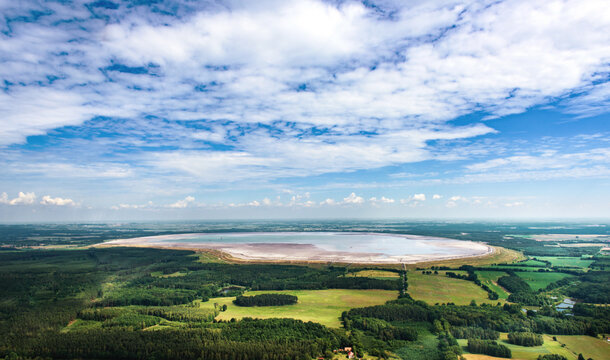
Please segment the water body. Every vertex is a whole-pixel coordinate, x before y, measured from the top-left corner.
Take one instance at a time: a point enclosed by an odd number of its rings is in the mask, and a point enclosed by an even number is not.
[[[276,233],[206,233],[157,236],[112,241],[103,244],[123,246],[142,246],[191,249],[213,249],[222,251],[238,258],[254,260],[324,261],[376,263],[404,262],[408,263],[483,255],[493,251],[490,247],[480,243],[442,238],[407,235],[368,233],[327,232],[278,232]]]
[[[162,239],[161,242],[174,243],[196,244],[207,243],[251,244],[262,243],[267,244],[271,243],[278,244],[309,244],[328,251],[375,253],[379,253],[392,256],[409,255],[469,255],[471,251],[467,248],[448,246],[448,242],[463,245],[463,241],[439,238],[414,236],[400,236],[381,234],[346,233],[324,232],[309,233],[301,232],[283,232],[281,233],[235,233],[213,234],[191,234],[179,235],[175,238]]]

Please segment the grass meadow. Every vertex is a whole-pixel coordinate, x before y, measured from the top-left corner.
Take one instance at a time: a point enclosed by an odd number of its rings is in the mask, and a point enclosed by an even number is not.
[[[592,264],[594,260],[584,259],[579,258],[581,257],[536,257],[541,260],[548,261],[553,265],[551,266],[560,267],[571,267],[588,268]]]
[[[422,300],[430,304],[443,303],[451,302],[460,305],[467,305],[474,299],[478,304],[483,303],[489,303],[496,304],[499,300],[488,300],[488,293],[472,282],[460,279],[449,278],[445,276],[444,271],[439,271],[439,275],[425,275],[420,272],[408,272],[408,292],[415,300]]]
[[[478,278],[486,285],[498,294],[500,299],[506,300],[508,298],[509,294],[507,291],[496,283],[497,279],[503,276],[508,275],[504,272],[500,271],[477,271]]]
[[[562,279],[571,275],[566,274],[562,273],[552,272],[516,272],[516,274],[529,284],[531,288],[535,291],[544,288],[549,285],[549,284]]]
[[[215,303],[221,306],[227,304],[227,310],[219,314],[216,319],[221,320],[240,319],[245,317],[260,318],[291,318],[320,323],[327,326],[337,328],[341,326],[339,318],[342,312],[357,307],[362,307],[383,304],[398,297],[398,291],[380,290],[358,290],[331,289],[327,290],[297,290],[275,291],[251,291],[243,294],[247,296],[269,293],[277,293],[293,295],[298,297],[298,303],[294,305],[259,307],[241,307],[233,304],[234,297],[213,298],[204,303],[199,303],[202,308],[208,307],[213,309]]]

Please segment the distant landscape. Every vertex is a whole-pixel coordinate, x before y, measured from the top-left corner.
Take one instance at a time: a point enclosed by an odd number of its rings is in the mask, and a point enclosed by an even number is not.
[[[610,360],[610,0],[0,0],[0,360]]]
[[[549,233],[546,223],[430,222],[377,221],[297,222],[213,222],[97,224],[29,224],[0,226],[0,286],[3,290],[0,296],[0,355],[9,358],[97,358],[169,359],[178,356],[185,359],[283,359],[346,358],[351,350],[355,356],[370,359],[494,359],[499,356],[530,360],[553,353],[571,359],[607,359],[610,354],[610,309],[603,305],[610,305],[610,256],[607,252],[609,229],[606,224],[566,223]],[[99,247],[106,242],[118,239],[192,232],[214,234],[300,232],[316,234],[324,232],[353,233],[356,227],[361,233],[409,234],[482,242],[498,249],[490,254],[466,258],[410,263],[374,264],[329,262],[237,261],[218,250],[202,249],[198,251],[133,247]],[[518,334],[541,334],[534,346],[511,342]],[[245,301],[262,295],[262,304],[242,305]],[[332,241],[349,241],[349,235]]]

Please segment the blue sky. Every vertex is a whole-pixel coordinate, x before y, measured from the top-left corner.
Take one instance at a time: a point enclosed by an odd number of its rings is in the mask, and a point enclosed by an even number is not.
[[[251,218],[339,218],[343,217],[466,218],[607,218],[610,212],[610,14],[604,1],[325,1],[311,0],[281,1],[0,1],[0,73],[2,80],[0,103],[0,219],[6,221],[54,221]]]

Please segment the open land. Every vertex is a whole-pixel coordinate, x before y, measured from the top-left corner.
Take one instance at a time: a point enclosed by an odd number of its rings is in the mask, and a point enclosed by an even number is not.
[[[25,229],[28,239],[11,242],[0,254],[0,347],[32,358],[39,355],[54,358],[102,358],[147,350],[133,359],[172,358],[162,354],[185,352],[184,358],[196,360],[201,356],[201,341],[205,341],[209,359],[237,359],[250,350],[253,358],[274,354],[276,360],[301,357],[334,359],[345,358],[345,353],[328,355],[327,350],[348,344],[360,350],[366,359],[442,359],[443,334],[438,331],[438,319],[446,319],[452,329],[470,324],[478,328],[502,331],[518,329],[542,332],[545,342],[542,346],[524,347],[506,343],[507,333],[502,333],[498,341],[510,349],[514,359],[533,360],[543,354],[560,354],[571,360],[576,360],[579,353],[597,360],[610,358],[610,343],[588,335],[607,336],[610,331],[607,307],[609,257],[598,254],[600,248],[548,246],[552,241],[536,241],[526,232],[514,241],[506,237],[516,229],[484,225],[478,231],[463,231],[461,224],[452,231],[443,224],[428,231],[413,231],[437,238],[476,240],[494,248],[494,252],[481,256],[431,260],[417,263],[341,263],[333,261],[301,261],[240,259],[221,249],[157,249],[148,244],[105,246],[88,247],[90,243],[76,243],[70,239],[52,241],[53,250],[40,245],[28,235],[40,233],[44,228]],[[293,294],[299,298],[296,305],[253,307],[239,307],[232,303],[237,295]],[[533,315],[523,314],[523,309],[541,309],[537,301],[557,302],[568,296],[585,308],[571,314],[557,313],[551,308]],[[496,283],[500,276],[519,276],[532,287],[524,297],[507,300],[509,293]],[[458,339],[467,360],[499,360],[491,356],[466,353],[466,339]],[[549,291],[536,291],[569,275],[573,281],[558,284]],[[114,234],[129,230],[119,228],[101,236],[108,240],[120,238]],[[282,231],[295,231],[307,225],[282,225]],[[181,242],[177,231],[168,237],[175,244]],[[396,339],[408,335],[410,330],[417,333],[417,339]],[[463,279],[446,277],[449,270]],[[499,295],[499,300],[488,300],[494,292]],[[137,233],[140,238],[147,230],[142,227]],[[40,240],[49,243],[53,235]],[[0,351],[0,359],[10,353]],[[501,302],[507,306],[489,306]],[[345,311],[345,323],[339,320]],[[479,306],[469,306],[473,299]],[[320,227],[321,231],[338,231]],[[273,229],[265,223],[265,231]],[[325,351],[320,344],[329,344]],[[423,300],[427,306],[413,300]]]
[[[457,305],[468,305],[473,300],[479,303],[485,303],[496,304],[499,300],[488,300],[488,293],[472,282],[460,279],[450,278],[446,276],[444,271],[439,271],[439,274],[421,274],[421,272],[412,271],[408,273],[408,280],[409,284],[408,291],[411,296],[417,300],[422,300],[430,304],[443,303],[453,303]]]
[[[570,275],[564,273],[550,272],[517,272],[516,274],[526,282],[535,291],[545,288],[550,284],[554,282],[570,276]]]
[[[589,259],[583,259],[579,257],[538,257],[538,259],[551,262],[552,266],[561,267],[573,267],[586,268],[590,266],[594,261]]]
[[[270,318],[292,318],[307,321],[317,322],[330,327],[338,328],[341,324],[339,318],[342,312],[357,307],[362,307],[382,304],[389,300],[396,299],[398,295],[397,291],[379,290],[364,290],[331,289],[327,290],[300,290],[278,291],[249,291],[243,295],[250,296],[269,293],[277,293],[298,296],[298,303],[294,305],[255,307],[241,307],[233,304],[234,297],[213,298],[204,303],[200,303],[200,307],[213,309],[215,303],[221,306],[227,304],[227,310],[219,313],[216,319],[221,320],[240,319],[246,317],[265,319]]]

